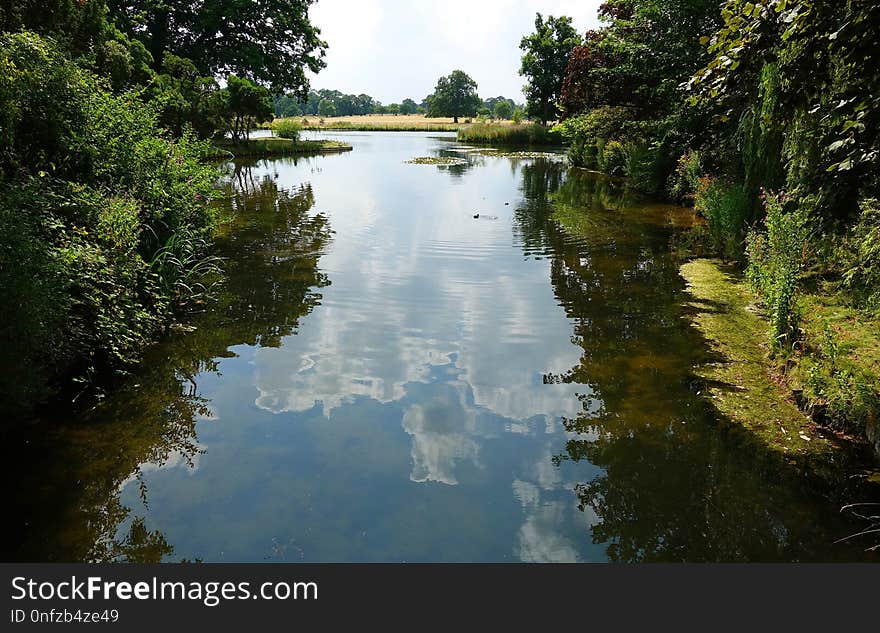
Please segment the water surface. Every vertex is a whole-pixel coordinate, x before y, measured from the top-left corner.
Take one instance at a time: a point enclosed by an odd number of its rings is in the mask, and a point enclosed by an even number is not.
[[[176,333],[150,351],[142,367],[101,405],[76,419],[53,421],[9,449],[18,482],[7,513],[9,559],[177,561],[744,561],[869,559],[862,544],[832,543],[858,529],[836,511],[850,492],[830,489],[795,472],[726,430],[727,425],[698,394],[692,366],[710,359],[706,344],[684,319],[685,290],[669,251],[671,236],[692,217],[686,210],[637,199],[619,182],[567,167],[561,159],[485,155],[456,145],[450,135],[411,133],[333,133],[355,146],[352,153],[306,159],[287,158],[230,165],[219,203],[233,219],[221,228],[218,250],[229,270],[217,304],[194,321],[195,331]],[[409,158],[437,155],[464,157],[462,165],[408,165]]]

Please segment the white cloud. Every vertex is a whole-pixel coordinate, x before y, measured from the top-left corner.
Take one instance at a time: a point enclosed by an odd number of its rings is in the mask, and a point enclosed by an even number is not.
[[[597,10],[602,0],[499,0],[480,2],[469,0],[448,0],[441,2],[402,0],[319,0],[310,10],[312,22],[321,29],[323,39],[328,42],[327,67],[312,80],[313,87],[339,90],[348,93],[366,93],[386,103],[397,102],[408,97],[418,100],[431,93],[438,77],[460,67],[478,82],[480,94],[485,97],[503,95],[521,100],[523,79],[518,73],[521,53],[519,39],[533,30],[535,13],[571,16],[579,32],[598,26]]]

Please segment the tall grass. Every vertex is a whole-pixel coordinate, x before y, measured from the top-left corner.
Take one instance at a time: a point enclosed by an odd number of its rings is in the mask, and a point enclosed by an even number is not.
[[[478,123],[462,128],[458,133],[458,140],[462,142],[520,146],[541,145],[557,145],[562,142],[561,135],[539,124],[516,125],[495,123]]]

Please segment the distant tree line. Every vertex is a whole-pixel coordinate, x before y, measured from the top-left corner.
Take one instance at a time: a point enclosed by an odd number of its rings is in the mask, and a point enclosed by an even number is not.
[[[384,104],[367,94],[345,94],[337,90],[322,89],[309,91],[305,100],[301,100],[293,93],[276,95],[271,99],[275,117],[319,116],[323,117],[380,114],[404,115],[423,114],[442,117],[455,116],[449,108],[452,102],[440,100],[433,104],[437,90],[419,103],[409,97],[398,103]],[[459,115],[471,117],[482,116],[489,118],[508,119],[512,117],[517,105],[513,100],[502,96],[493,97],[483,100],[476,96],[476,83],[473,87],[474,92]],[[440,87],[441,94],[444,88]]]

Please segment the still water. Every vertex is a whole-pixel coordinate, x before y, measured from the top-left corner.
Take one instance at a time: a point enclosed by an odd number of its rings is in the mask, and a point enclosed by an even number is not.
[[[689,211],[636,199],[621,183],[567,167],[561,157],[489,156],[457,145],[449,135],[410,133],[331,133],[355,146],[349,154],[231,164],[220,191],[225,215],[218,248],[228,270],[216,304],[194,320],[195,331],[177,332],[150,351],[141,368],[94,410],[74,420],[58,420],[12,449],[19,483],[7,502],[8,559],[172,561],[744,561],[868,559],[863,543],[832,543],[859,529],[837,513],[849,493],[803,477],[727,431],[726,424],[697,393],[692,366],[710,359],[706,344],[684,318],[685,291],[669,242],[691,216]],[[453,165],[409,164],[417,156],[461,158]]]

